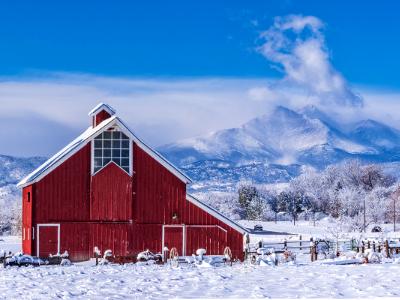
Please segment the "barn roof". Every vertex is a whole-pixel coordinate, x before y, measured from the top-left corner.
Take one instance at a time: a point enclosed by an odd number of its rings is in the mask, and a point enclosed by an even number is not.
[[[98,105],[91,110],[88,114],[89,116],[93,116],[95,115],[102,110],[103,110],[107,111],[110,115],[114,115],[116,113],[115,109],[110,106],[110,105],[103,103],[99,103]]]
[[[207,212],[214,217],[219,220],[228,225],[239,232],[243,234],[250,232],[245,228],[228,218],[210,206],[199,200],[193,196],[189,194],[187,194],[186,199],[195,205]]]
[[[186,183],[191,183],[192,180],[160,154],[147,145],[135,135],[133,133],[125,124],[121,119],[114,115],[100,123],[95,127],[90,127],[79,136],[31,173],[20,181],[17,185],[19,187],[24,187],[40,180],[78,151],[84,147],[93,138],[98,135],[101,131],[105,130],[111,126],[116,125],[136,143],[141,148],[181,180]],[[96,109],[98,110],[101,106],[97,106],[92,112]]]

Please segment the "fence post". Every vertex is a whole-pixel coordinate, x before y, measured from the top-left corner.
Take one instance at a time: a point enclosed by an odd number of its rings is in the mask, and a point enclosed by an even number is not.
[[[285,238],[284,243],[284,249],[287,249],[287,240]]]
[[[376,250],[376,248],[375,241],[373,241],[373,246],[372,244],[373,248],[372,247],[373,251],[374,253]]]
[[[370,249],[371,245],[370,241],[368,239],[367,245],[367,249]]]
[[[362,241],[362,246],[361,251],[364,255],[365,249],[365,245],[364,241]]]
[[[316,247],[316,243],[312,240],[314,239],[312,237],[310,240],[310,250],[311,262],[314,262],[316,260],[315,256],[316,250],[315,252]]]
[[[302,235],[299,236],[300,242],[300,252],[302,249]]]
[[[390,253],[388,240],[386,238],[385,242],[386,256],[388,259],[390,257]]]

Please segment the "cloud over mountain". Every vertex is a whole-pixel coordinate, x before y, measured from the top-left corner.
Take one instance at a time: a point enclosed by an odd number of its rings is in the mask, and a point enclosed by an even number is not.
[[[359,107],[364,103],[361,97],[352,91],[345,79],[332,65],[328,49],[325,42],[325,38],[323,32],[324,25],[321,20],[313,16],[290,15],[285,17],[276,17],[272,26],[261,34],[262,43],[257,50],[284,73],[284,79],[282,83],[294,86],[304,91],[311,102],[322,104],[333,104],[346,105]]]

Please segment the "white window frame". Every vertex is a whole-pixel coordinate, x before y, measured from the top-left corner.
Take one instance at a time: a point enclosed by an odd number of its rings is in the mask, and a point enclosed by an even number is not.
[[[133,142],[130,136],[131,135],[120,128],[121,127],[115,126],[110,126],[100,131],[94,136],[90,139],[91,147],[91,175],[93,176],[102,170],[110,164],[113,163],[130,176],[132,176],[133,172],[132,164],[133,160]],[[117,127],[117,131],[119,131],[123,133],[128,137],[129,141],[129,172],[128,172],[120,166],[113,161],[112,160],[105,165],[97,171],[95,173],[94,166],[94,158],[95,160],[94,153],[94,142],[96,137],[109,129],[111,127]]]
[[[48,223],[46,224],[37,224],[37,250],[36,248],[37,255],[39,258],[40,248],[40,227],[58,227],[58,232],[57,236],[58,240],[57,250],[58,254],[62,254],[60,252],[60,224]]]

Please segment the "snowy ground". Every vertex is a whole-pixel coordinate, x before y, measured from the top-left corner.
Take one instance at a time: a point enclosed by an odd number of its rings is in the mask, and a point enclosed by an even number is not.
[[[1,281],[0,294],[0,299],[42,299],[55,298],[68,299],[72,298],[91,299],[102,299],[106,298],[119,299],[149,299],[184,298],[299,298],[303,297],[334,298],[351,298],[393,296],[400,296],[400,277],[394,275],[400,273],[400,265],[391,264],[377,265],[325,266],[314,265],[294,266],[262,267],[242,264],[216,268],[202,268],[186,266],[175,268],[168,265],[162,266],[117,265],[109,266],[94,266],[92,262],[65,267],[44,266],[35,268],[31,267],[13,267],[0,270]]]
[[[265,241],[282,241],[285,239],[289,240],[294,239],[298,240],[301,234],[303,240],[309,241],[310,237],[319,238],[332,238],[332,233],[326,228],[334,226],[328,222],[330,220],[325,219],[323,220],[317,221],[315,227],[312,221],[297,221],[295,226],[291,221],[266,222],[242,220],[238,222],[246,228],[254,229],[254,225],[259,224],[263,226],[263,230],[273,232],[284,233],[288,233],[287,235],[283,234],[251,234],[251,243],[261,239]],[[357,232],[343,233],[341,238],[347,238],[347,239],[363,237],[364,238],[391,238],[400,239],[400,231],[393,232],[393,224],[380,224],[379,226],[383,229],[383,233],[371,233],[372,226],[369,227],[366,232],[361,234]]]
[[[15,253],[21,251],[21,237],[17,236],[0,236],[0,250],[4,250],[8,252],[9,251],[11,251],[13,253]]]
[[[321,261],[309,263],[309,255],[298,255],[298,265],[258,266],[242,263],[229,266],[202,268],[196,266],[182,265],[178,267],[134,264],[121,265],[95,266],[93,261],[75,264],[71,266],[12,267],[0,268],[0,299],[47,299],[51,298],[72,299],[157,299],[180,298],[353,298],[400,297],[400,277],[395,275],[400,273],[400,264],[334,265],[321,265]],[[313,226],[306,222],[293,226],[286,222],[280,224],[263,223],[264,229],[296,233],[307,234],[310,226],[315,230]],[[0,249],[16,251],[20,250],[20,237],[0,237]],[[250,227],[253,223],[243,224]]]

